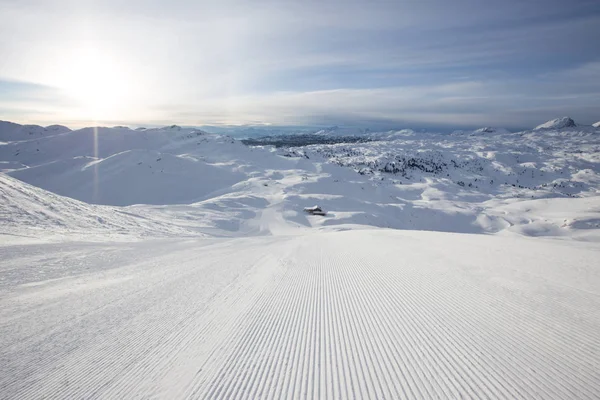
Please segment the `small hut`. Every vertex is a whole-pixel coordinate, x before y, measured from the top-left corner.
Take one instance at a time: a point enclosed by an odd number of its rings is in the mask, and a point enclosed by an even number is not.
[[[313,215],[325,216],[327,214],[317,205],[316,205],[312,207],[308,207],[304,208],[304,212]]]

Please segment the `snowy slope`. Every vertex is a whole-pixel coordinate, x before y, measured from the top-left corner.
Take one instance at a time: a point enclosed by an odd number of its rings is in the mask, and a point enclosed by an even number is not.
[[[570,243],[547,240],[382,230],[217,241],[197,240],[88,245],[72,244],[0,248],[2,273],[0,307],[0,385],[4,397],[24,399],[49,397],[80,398],[92,395],[104,398],[520,398],[595,398],[600,389],[600,277],[597,265],[600,249],[597,244]]]
[[[244,146],[227,138],[208,134],[195,130],[168,129],[158,130],[149,129],[141,133],[125,128],[86,128],[51,138],[47,137],[27,142],[12,142],[0,147],[0,158],[5,162],[4,171],[26,182],[56,193],[90,203],[112,205],[189,203],[202,198],[212,192],[240,181],[244,176],[236,171],[237,167],[231,160],[224,161],[214,149],[214,145],[221,147],[230,146],[247,150]]]
[[[165,221],[154,220],[135,214],[136,211],[115,207],[92,205],[51,193],[0,173],[0,221],[2,221],[2,230],[0,234],[0,243],[6,244],[17,241],[74,239],[99,240],[129,240],[152,236],[182,236],[200,234],[194,230],[176,226]]]
[[[10,172],[12,176],[50,191],[72,197],[89,203],[117,205],[146,204],[167,204],[190,203],[201,198],[214,191],[241,181],[244,176],[229,169],[224,169],[190,157],[181,157],[150,150],[129,150],[98,160],[87,158],[75,158]]]

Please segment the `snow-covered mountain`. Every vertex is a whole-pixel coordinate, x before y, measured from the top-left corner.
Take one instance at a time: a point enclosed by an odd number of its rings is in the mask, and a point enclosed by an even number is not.
[[[573,128],[577,126],[574,121],[574,120],[569,117],[563,117],[550,120],[542,124],[533,129],[536,130],[551,129],[555,129]]]
[[[46,137],[68,132],[71,130],[63,125],[52,125],[45,127],[34,125],[22,125],[6,121],[0,121],[0,143],[4,142],[19,141],[24,141]]]
[[[342,135],[326,132],[277,144],[268,140],[251,147],[229,137],[177,126],[135,130],[125,127],[80,129],[31,127],[3,123],[0,131],[0,397],[13,398],[447,398],[596,398],[600,379],[600,273],[600,134],[596,128],[551,122],[542,129],[514,133],[490,128],[448,135],[407,130],[369,133],[348,144]],[[313,215],[303,210],[317,204],[325,215]]]
[[[499,133],[503,134],[510,133],[510,131],[504,128],[488,127],[483,127],[473,131],[473,134],[482,134]]]
[[[87,128],[58,135],[25,141],[10,142],[0,147],[0,168],[11,175],[29,183],[59,194],[90,203],[114,205],[190,203],[224,187],[228,187],[244,178],[237,170],[236,160],[222,157],[228,146],[236,148],[238,152],[251,152],[245,146],[226,137],[207,134],[197,130],[183,130],[177,127],[169,127],[165,129],[148,129],[141,133],[126,128]]]
[[[529,235],[578,236],[592,237],[599,233],[594,229],[599,217],[595,211],[583,212],[586,207],[597,200],[600,186],[600,137],[594,130],[584,129],[564,131],[547,129],[513,133],[498,129],[483,129],[479,135],[448,135],[402,130],[370,135],[371,142],[322,144],[276,149],[270,146],[249,147],[231,138],[194,129],[172,126],[167,128],[136,131],[125,128],[87,128],[25,141],[13,141],[0,146],[1,168],[6,174],[43,189],[88,203],[116,206],[140,205],[135,208],[147,218],[164,220],[166,212],[172,221],[200,218],[205,231],[227,235],[271,232],[279,230],[352,224],[381,227],[473,233],[511,231]],[[328,211],[327,219],[306,218],[301,209],[318,203]],[[547,214],[567,199],[572,199],[570,212],[557,216]],[[515,202],[531,211],[525,216]],[[176,210],[168,205],[181,204]]]

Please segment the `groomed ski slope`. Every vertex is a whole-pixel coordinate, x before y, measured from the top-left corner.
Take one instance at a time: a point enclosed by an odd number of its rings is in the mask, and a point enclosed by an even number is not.
[[[600,248],[594,243],[550,239],[371,229],[235,239],[166,239],[124,243],[57,243],[0,247],[0,398],[13,399],[67,398],[388,398],[419,398],[591,399],[600,397]]]

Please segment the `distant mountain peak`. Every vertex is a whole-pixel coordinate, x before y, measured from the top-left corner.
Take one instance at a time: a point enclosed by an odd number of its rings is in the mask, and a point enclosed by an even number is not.
[[[496,128],[490,127],[484,127],[479,129],[478,129],[473,132],[489,133],[493,133],[496,132]]]
[[[71,129],[63,125],[53,124],[55,125],[50,125],[45,127],[46,130],[49,131],[71,132]]]
[[[557,118],[546,122],[536,127],[534,130],[549,129],[560,129],[573,127],[577,126],[573,119],[569,117],[560,117],[562,118]]]
[[[510,133],[509,131],[503,128],[490,127],[488,126],[473,131],[474,134],[489,133]]]

